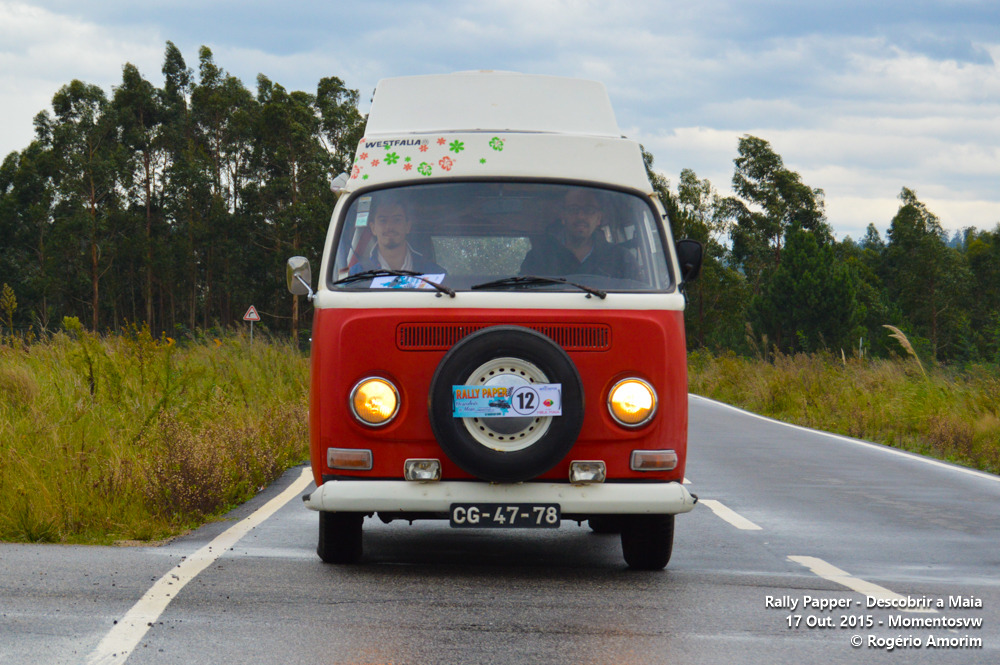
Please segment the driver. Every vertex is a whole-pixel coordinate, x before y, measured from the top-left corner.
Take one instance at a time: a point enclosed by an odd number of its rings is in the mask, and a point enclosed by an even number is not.
[[[373,200],[369,221],[369,227],[377,242],[370,255],[363,258],[350,269],[349,274],[353,275],[364,271],[381,269],[413,271],[422,274],[442,274],[447,271],[417,251],[406,241],[412,226],[406,206],[396,197],[384,195]]]
[[[633,258],[625,248],[607,242],[602,232],[596,232],[602,222],[603,212],[597,192],[591,189],[575,187],[568,190],[564,197],[559,226],[528,252],[520,268],[520,275],[564,275],[585,274],[639,280],[639,269]]]

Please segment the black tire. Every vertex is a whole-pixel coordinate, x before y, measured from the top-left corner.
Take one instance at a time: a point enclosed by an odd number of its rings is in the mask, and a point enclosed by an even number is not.
[[[592,531],[599,534],[621,534],[623,518],[617,515],[595,515],[588,518],[588,523]]]
[[[674,515],[658,515],[633,515],[625,517],[622,522],[621,540],[624,557],[629,568],[636,570],[662,570],[671,558],[674,529]]]
[[[323,562],[330,564],[350,564],[358,562],[362,555],[362,529],[364,514],[360,513],[339,513],[320,511],[319,516],[319,537],[317,549],[317,553]]]
[[[584,411],[584,396],[582,382],[574,364],[565,351],[549,338],[530,329],[516,326],[494,326],[471,334],[452,347],[439,364],[431,381],[429,400],[429,419],[437,441],[448,457],[467,473],[491,482],[511,483],[529,480],[549,471],[567,455],[576,441],[582,426]],[[517,450],[500,450],[489,447],[475,438],[466,427],[465,419],[453,417],[452,385],[463,385],[475,369],[497,358],[510,358],[530,363],[543,372],[549,383],[561,383],[562,415],[552,417],[543,435],[525,448]]]

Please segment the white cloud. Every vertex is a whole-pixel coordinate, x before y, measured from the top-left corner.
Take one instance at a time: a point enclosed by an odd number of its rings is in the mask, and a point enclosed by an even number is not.
[[[766,139],[809,186],[825,189],[828,216],[838,231],[888,223],[898,206],[896,196],[903,185],[914,189],[950,229],[972,224],[991,228],[1000,217],[1000,38],[997,5],[992,1],[930,2],[847,0],[809,3],[769,0],[751,5],[730,0],[683,1],[501,0],[491,3],[441,2],[303,2],[285,6],[260,0],[232,0],[134,3],[121,0],[43,0],[0,3],[0,153],[24,147],[32,139],[31,117],[47,106],[57,89],[76,77],[109,89],[120,79],[121,65],[130,60],[157,85],[165,41],[174,40],[194,68],[200,44],[211,46],[217,63],[253,89],[259,72],[290,89],[312,90],[322,76],[337,76],[360,91],[363,111],[379,77],[476,69],[497,69],[594,78],[606,83],[623,130],[655,154],[656,167],[675,183],[682,168],[690,168],[727,193],[739,137],[748,133]]]
[[[39,112],[49,107],[54,93],[75,78],[100,85],[107,90],[120,79],[121,69],[125,62],[134,62],[148,78],[150,72],[157,73],[162,52],[160,37],[153,31],[134,30],[116,31],[66,15],[22,3],[0,2],[0,97],[0,114],[5,119],[0,128],[0,159],[9,152],[27,146],[33,138],[32,118]]]

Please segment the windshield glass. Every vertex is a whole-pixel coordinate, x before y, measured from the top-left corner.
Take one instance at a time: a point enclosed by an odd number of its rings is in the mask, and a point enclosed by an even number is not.
[[[579,291],[581,287],[611,291],[664,291],[672,286],[654,207],[640,196],[602,188],[548,183],[485,182],[423,184],[375,191],[355,198],[345,215],[330,281],[337,289],[434,288],[430,281],[453,289]],[[556,277],[542,280],[508,279],[525,276]]]

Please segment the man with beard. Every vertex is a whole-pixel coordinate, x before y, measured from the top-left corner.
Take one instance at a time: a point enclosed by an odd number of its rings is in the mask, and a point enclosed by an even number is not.
[[[383,269],[412,271],[422,274],[442,274],[446,272],[443,268],[413,249],[407,241],[412,225],[406,206],[398,199],[389,195],[375,196],[369,218],[369,227],[377,242],[376,246],[368,257],[363,258],[350,269],[351,275],[365,271]]]
[[[638,266],[625,248],[608,243],[603,233],[594,233],[601,226],[603,211],[596,191],[584,188],[572,188],[565,194],[560,216],[561,223],[553,234],[548,235],[527,253],[520,269],[522,275],[566,276],[571,275],[594,275],[635,280],[640,279]]]

